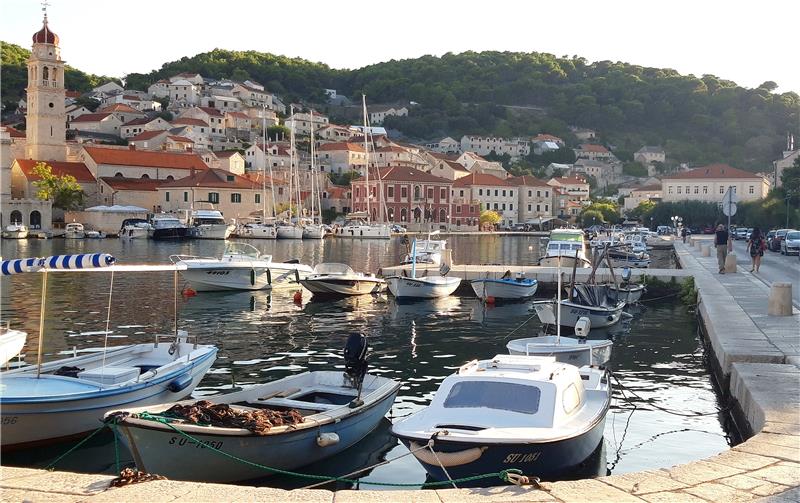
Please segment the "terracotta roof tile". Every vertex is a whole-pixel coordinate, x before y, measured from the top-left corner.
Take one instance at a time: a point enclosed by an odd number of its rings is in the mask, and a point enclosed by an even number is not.
[[[554,178],[550,180],[555,180],[559,182],[559,183],[563,185],[582,184],[587,184],[586,180],[582,178],[576,176],[564,177]]]
[[[160,130],[155,131],[145,131],[141,133],[136,136],[129,139],[129,142],[133,142],[149,140],[157,137],[166,131]]]
[[[538,134],[537,136],[533,138],[533,141],[549,141],[560,142],[564,143],[562,139],[556,136],[548,134]]]
[[[330,143],[325,143],[320,146],[316,151],[351,151],[365,153],[364,146],[357,143],[343,142],[332,142]]]
[[[196,172],[186,177],[172,181],[167,181],[160,186],[161,188],[182,187],[199,187],[222,188],[255,189],[260,189],[261,185],[256,183],[247,177],[241,176],[222,169],[213,168],[209,168],[202,171]]]
[[[84,114],[71,120],[70,123],[91,122],[98,122],[103,120],[114,114],[111,113],[92,113],[88,114]]]
[[[511,178],[508,181],[515,185],[520,186],[536,186],[549,187],[545,181],[529,175],[524,175]]]
[[[190,118],[186,118],[185,117],[181,118],[173,119],[172,124],[177,125],[189,125],[209,127],[208,123],[200,119]]]
[[[183,136],[173,135],[168,135],[167,138],[171,140],[176,142],[189,143],[196,143],[191,139]]]
[[[3,126],[3,127],[9,134],[11,138],[26,138],[26,134],[25,133],[14,128],[10,126]]]
[[[131,126],[148,124],[150,122],[155,119],[151,119],[144,117],[146,118],[140,118],[134,119],[126,123],[122,124],[122,126]]]
[[[584,151],[588,152],[603,153],[607,153],[609,152],[607,148],[601,145],[593,144],[580,144],[578,149]]]
[[[78,182],[95,182],[94,177],[84,163],[72,162],[40,161],[28,159],[17,159],[16,162],[19,166],[27,179],[32,182],[41,178],[33,174],[33,170],[37,163],[44,162],[52,168],[52,173],[59,176],[68,175],[75,177]]]
[[[692,179],[715,178],[760,178],[759,175],[732,167],[726,164],[712,164],[707,166],[701,167],[688,171],[664,176],[664,179]]]
[[[236,118],[241,119],[252,119],[250,116],[242,112],[226,112],[226,115]]]
[[[513,184],[507,180],[501,179],[490,174],[478,173],[470,173],[469,175],[459,178],[453,182],[453,187],[464,187],[477,185],[482,186],[513,186]]]
[[[142,112],[126,104],[118,103],[104,107],[97,112],[106,113],[114,112],[133,113],[145,115]]]
[[[156,191],[157,187],[163,184],[166,180],[161,180],[142,178],[110,177],[101,177],[100,180],[101,180],[115,190],[151,191]]]
[[[444,160],[444,162],[450,166],[454,171],[461,172],[470,172],[464,166],[457,162],[449,160]]]
[[[196,107],[211,116],[218,117],[224,117],[224,114],[215,108],[209,107]]]
[[[209,169],[198,154],[192,153],[181,153],[135,150],[127,149],[116,149],[97,147],[84,147],[84,151],[98,164],[168,168],[177,169],[193,169],[204,170]]]

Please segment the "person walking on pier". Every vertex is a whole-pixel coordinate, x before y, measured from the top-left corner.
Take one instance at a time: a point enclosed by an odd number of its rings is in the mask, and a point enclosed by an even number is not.
[[[686,227],[683,227],[681,230],[680,235],[681,233],[683,243],[685,244],[686,242],[687,232]]]
[[[719,274],[725,274],[725,264],[728,251],[728,246],[729,234],[724,225],[720,223],[717,227],[715,235],[715,244],[719,269]]]
[[[763,256],[766,245],[764,238],[759,228],[753,228],[750,238],[747,242],[747,246],[752,260],[752,266],[750,272],[759,272],[761,257]]]

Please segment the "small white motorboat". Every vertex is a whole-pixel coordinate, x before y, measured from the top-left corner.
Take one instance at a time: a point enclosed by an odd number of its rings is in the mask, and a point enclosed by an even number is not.
[[[4,365],[16,356],[19,355],[26,341],[27,333],[17,330],[13,330],[6,328],[0,329],[0,365]]]
[[[323,263],[315,266],[313,273],[300,280],[301,284],[315,295],[358,295],[380,293],[385,289],[386,281],[371,274],[357,273],[346,264],[334,263]]]
[[[83,224],[75,222],[66,224],[65,229],[64,238],[69,239],[85,239],[85,232]]]
[[[611,399],[611,388],[606,370],[590,366],[579,367],[558,362],[552,357],[498,355],[491,359],[470,362],[460,367],[456,373],[445,378],[428,407],[393,424],[392,431],[409,449],[432,478],[441,481],[495,472],[505,469],[520,469],[524,475],[551,479],[570,472],[590,457],[602,441],[605,422]]]
[[[581,317],[586,317],[590,319],[592,327],[599,328],[607,327],[618,323],[622,316],[622,312],[626,302],[621,300],[615,303],[608,303],[606,299],[597,304],[582,301],[563,299],[560,303],[554,300],[535,302],[534,308],[539,319],[543,324],[556,325],[558,316],[560,316],[560,326],[575,327]],[[556,309],[555,305],[561,305],[560,310]]]
[[[95,230],[88,230],[86,231],[85,232],[85,238],[88,239],[102,239],[106,238],[106,234],[104,232]]]
[[[247,464],[209,452],[201,453],[198,449],[209,447],[235,457],[277,469],[290,470],[330,457],[347,449],[374,431],[390,408],[401,385],[392,379],[367,373],[365,336],[356,335],[349,338],[345,351],[345,371],[314,371],[291,376],[273,382],[253,386],[238,392],[210,397],[202,402],[165,403],[155,406],[128,408],[108,413],[105,419],[115,422],[123,440],[127,444],[139,470],[164,475],[171,479],[210,482],[233,482],[264,477],[273,474],[252,464]],[[283,423],[268,427],[250,425],[250,430],[221,420],[200,424],[186,415],[187,410],[223,411],[226,416],[246,414],[280,417]]]
[[[528,298],[534,295],[538,286],[538,281],[534,279],[525,278],[523,274],[519,272],[514,278],[509,273],[498,279],[486,278],[478,279],[471,281],[471,285],[475,293],[480,299],[485,300],[490,298],[494,299],[515,300]]]
[[[557,361],[577,366],[590,365],[606,365],[611,356],[613,340],[591,340],[581,337],[577,338],[549,335],[541,335],[536,337],[517,339],[509,341],[506,346],[510,354],[515,355],[540,356],[553,356]]]
[[[274,225],[257,222],[251,222],[238,226],[236,233],[239,237],[253,239],[277,239],[277,230]]]
[[[461,278],[445,276],[451,270],[447,264],[441,264],[439,269],[440,275],[417,277],[416,268],[416,239],[412,244],[411,253],[412,263],[411,276],[406,276],[404,270],[402,275],[386,277],[386,281],[391,294],[399,299],[429,299],[449,296],[457,290],[461,283]]]
[[[577,267],[590,267],[591,263],[587,257],[587,246],[585,236],[583,231],[579,229],[558,228],[551,231],[549,237],[545,255],[539,259],[539,266],[555,267],[560,263],[562,267],[566,267],[571,268],[577,261]]]
[[[221,258],[178,255],[169,256],[171,263],[186,267],[180,272],[194,290],[199,291],[244,290],[259,290],[271,287],[272,279],[270,269],[270,262],[262,258],[258,249],[246,243],[238,242],[228,242]]]
[[[389,239],[391,236],[391,230],[389,225],[380,223],[374,223],[369,221],[369,215],[365,212],[355,212],[348,214],[344,225],[334,229],[334,236],[344,238],[373,239]]]
[[[24,239],[28,237],[29,232],[28,227],[18,222],[8,225],[2,232],[2,237],[8,239]]]
[[[442,262],[442,254],[446,248],[446,240],[434,240],[430,237],[437,235],[441,232],[437,230],[428,234],[428,238],[424,240],[417,240],[413,257],[410,252],[402,259],[401,264],[410,264],[413,262],[420,264],[425,264],[440,265]],[[404,244],[408,245],[407,237],[403,236]]]
[[[608,285],[607,295],[610,302],[615,303],[619,301],[623,301],[627,304],[633,304],[638,302],[641,298],[645,291],[645,286],[642,284],[623,283],[618,286],[611,284]]]
[[[123,220],[118,234],[119,238],[128,240],[133,239],[147,239],[153,229],[151,224],[146,219],[133,218]]]

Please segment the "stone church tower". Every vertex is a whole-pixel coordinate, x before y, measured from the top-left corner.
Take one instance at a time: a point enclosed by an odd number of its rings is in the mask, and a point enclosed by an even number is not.
[[[42,29],[33,35],[33,44],[28,66],[26,141],[26,158],[35,160],[56,161],[67,161],[64,69],[65,64],[60,55],[59,38],[48,26],[48,20],[45,12]]]

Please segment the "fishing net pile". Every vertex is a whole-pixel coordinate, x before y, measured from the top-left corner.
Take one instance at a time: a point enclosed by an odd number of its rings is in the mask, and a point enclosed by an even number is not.
[[[304,422],[303,416],[296,409],[284,410],[263,409],[253,410],[239,410],[233,409],[227,404],[214,404],[208,401],[202,400],[189,405],[183,405],[177,404],[160,414],[166,417],[177,418],[193,424],[230,428],[241,428],[246,429],[258,435],[266,435],[272,427],[281,426],[291,426]]]
[[[110,482],[110,487],[121,487],[132,484],[149,481],[158,480],[164,480],[167,478],[160,475],[150,474],[143,471],[135,470],[129,468],[125,468],[120,472],[119,476],[114,479]]]

